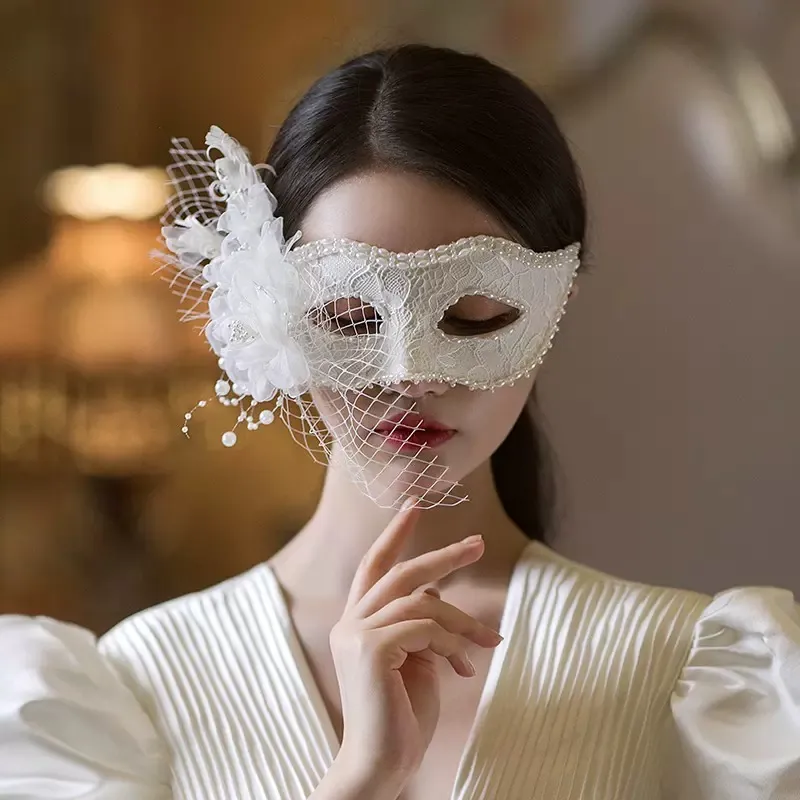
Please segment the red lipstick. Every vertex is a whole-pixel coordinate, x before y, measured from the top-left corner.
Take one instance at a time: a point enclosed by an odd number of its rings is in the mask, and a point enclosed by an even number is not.
[[[423,448],[435,448],[443,444],[454,436],[456,431],[440,423],[436,420],[407,410],[394,415],[378,424],[375,429],[375,433],[382,436],[387,445],[401,452],[414,453]]]

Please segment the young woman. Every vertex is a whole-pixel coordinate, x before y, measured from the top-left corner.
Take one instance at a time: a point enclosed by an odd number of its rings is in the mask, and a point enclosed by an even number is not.
[[[331,464],[317,510],[304,528],[275,557],[233,580],[133,616],[97,642],[87,631],[46,619],[7,617],[0,620],[0,798],[124,800],[445,800],[694,800],[800,798],[800,615],[789,592],[771,589],[736,589],[715,598],[625,582],[567,561],[545,546],[549,491],[528,407],[539,364],[550,345],[578,270],[587,219],[579,177],[562,134],[541,100],[518,79],[481,58],[415,45],[357,57],[318,81],[291,112],[268,155],[269,171],[251,166],[234,140],[213,128],[207,143],[222,153],[207,197],[185,176],[204,159],[182,153],[176,223],[164,232],[179,268],[200,274],[211,295],[207,334],[227,376],[216,392],[249,429],[270,422],[276,412],[315,435]],[[274,404],[260,413],[242,400]]]

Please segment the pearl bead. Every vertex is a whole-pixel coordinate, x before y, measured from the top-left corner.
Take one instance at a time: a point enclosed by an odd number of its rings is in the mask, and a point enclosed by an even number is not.
[[[233,431],[227,431],[222,435],[221,440],[222,444],[226,447],[232,447],[236,444],[237,440],[237,434]]]
[[[187,426],[183,426],[181,429],[181,430],[184,434],[188,433],[189,429]]]
[[[215,394],[219,397],[226,395],[230,392],[231,386],[227,381],[223,380],[218,380],[215,385]]]
[[[381,266],[405,268],[443,262],[475,252],[493,253],[514,258],[522,264],[539,269],[564,265],[575,261],[579,263],[580,243],[576,242],[560,250],[543,253],[533,251],[516,242],[498,237],[482,235],[471,237],[465,237],[449,244],[410,253],[397,253],[367,244],[342,239],[322,240],[297,247],[288,254],[290,262],[307,261],[336,253],[341,253],[355,260],[377,262]]]
[[[267,425],[271,424],[274,420],[274,413],[271,411],[266,409],[261,411],[259,415],[259,422],[262,424]]]
[[[184,417],[186,420],[190,420],[192,417],[192,413],[190,412],[186,412],[188,413],[185,413]]]
[[[251,431],[255,430],[259,427],[257,423],[253,422],[248,422],[247,426],[248,430],[252,430]]]
[[[198,407],[202,408],[206,407],[207,403],[207,401],[206,400],[202,400],[198,402]]]

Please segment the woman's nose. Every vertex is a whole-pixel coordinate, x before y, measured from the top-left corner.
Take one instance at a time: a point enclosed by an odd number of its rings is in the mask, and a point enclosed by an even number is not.
[[[424,381],[420,382],[403,381],[396,384],[392,384],[389,388],[401,395],[417,399],[429,395],[438,396],[442,394],[449,388],[448,384],[440,382],[428,382]]]

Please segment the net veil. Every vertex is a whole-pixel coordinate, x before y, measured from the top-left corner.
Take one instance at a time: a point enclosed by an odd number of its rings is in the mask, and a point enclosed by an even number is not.
[[[452,505],[466,499],[451,446],[460,434],[432,416],[436,396],[452,385],[487,392],[513,383],[536,368],[553,342],[579,263],[579,244],[549,253],[536,253],[506,239],[479,235],[415,253],[397,253],[346,239],[327,239],[299,245],[300,232],[284,239],[281,219],[275,217],[277,202],[264,179],[269,166],[252,164],[240,143],[215,126],[206,137],[207,150],[195,150],[187,140],[174,139],[168,172],[174,191],[162,221],[165,252],[159,254],[165,274],[180,297],[184,321],[199,321],[224,373],[215,386],[215,399],[233,410],[237,422],[222,437],[223,445],[233,445],[239,429],[255,430],[279,417],[317,461],[344,470],[379,506],[398,507],[406,497],[415,496],[421,506]]]

